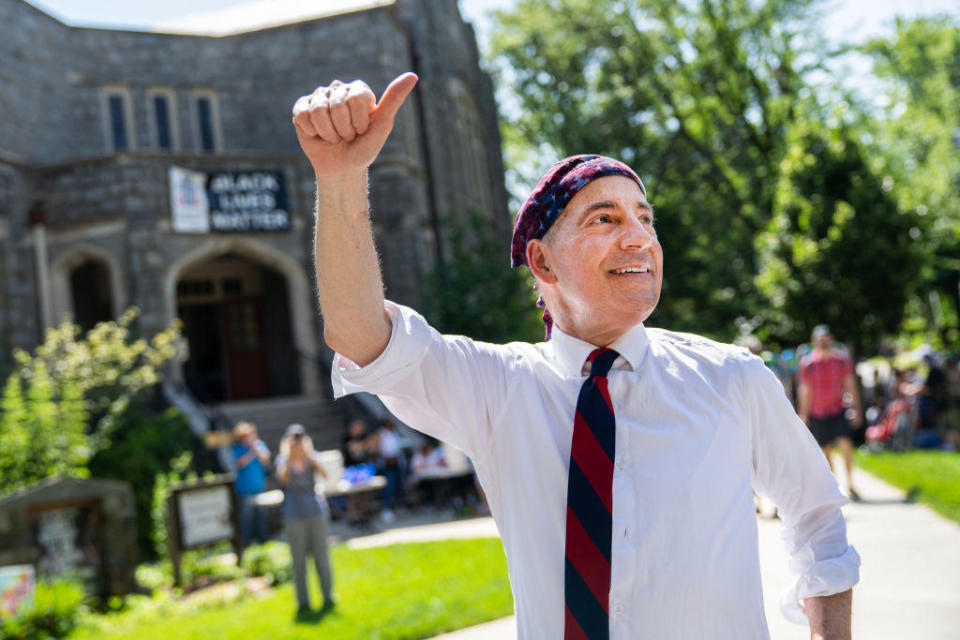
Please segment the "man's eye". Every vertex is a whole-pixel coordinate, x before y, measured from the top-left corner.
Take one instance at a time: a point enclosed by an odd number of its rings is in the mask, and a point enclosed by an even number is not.
[[[605,214],[601,214],[594,219],[594,223],[602,223],[600,224],[612,222],[613,220],[612,216]]]

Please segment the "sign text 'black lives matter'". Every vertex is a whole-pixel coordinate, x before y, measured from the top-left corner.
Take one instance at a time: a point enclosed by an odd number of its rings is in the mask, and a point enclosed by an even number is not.
[[[210,231],[233,232],[272,231],[285,231],[290,229],[290,215],[288,210],[284,175],[282,171],[252,171],[248,172],[217,172],[208,174],[206,191],[209,203]]]

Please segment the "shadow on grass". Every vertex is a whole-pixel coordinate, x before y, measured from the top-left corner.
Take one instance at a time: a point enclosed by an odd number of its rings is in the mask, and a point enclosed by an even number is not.
[[[334,611],[334,607],[325,605],[319,609],[300,610],[296,614],[294,619],[297,624],[310,624],[315,625],[320,623],[320,622]]]
[[[921,489],[917,487],[912,487],[905,492],[905,496],[902,498],[891,498],[877,499],[861,498],[855,501],[860,504],[871,505],[914,504],[921,493]]]

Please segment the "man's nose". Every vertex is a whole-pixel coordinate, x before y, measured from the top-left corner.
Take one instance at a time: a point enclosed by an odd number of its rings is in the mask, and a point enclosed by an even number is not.
[[[624,249],[642,249],[646,248],[656,240],[656,235],[651,226],[634,217],[630,217],[622,228],[621,243]]]

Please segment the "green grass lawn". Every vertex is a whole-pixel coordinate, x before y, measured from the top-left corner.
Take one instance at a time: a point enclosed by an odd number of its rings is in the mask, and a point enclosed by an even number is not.
[[[420,639],[512,614],[512,599],[501,542],[495,538],[397,545],[372,549],[352,550],[340,545],[332,550],[337,608],[327,615],[316,614],[296,620],[294,586],[288,582],[260,598],[250,596],[228,604],[193,605],[176,601],[142,606],[126,612],[99,616],[69,637],[73,639],[200,640],[236,639],[251,640],[280,640],[305,638],[356,639]],[[314,575],[311,584],[315,607],[320,594]]]
[[[890,483],[910,493],[914,499],[929,506],[942,515],[960,524],[960,453],[937,451],[922,451],[918,450],[900,453],[890,452],[871,453],[858,452],[857,461],[865,470]]]

